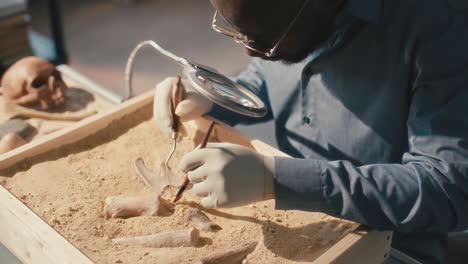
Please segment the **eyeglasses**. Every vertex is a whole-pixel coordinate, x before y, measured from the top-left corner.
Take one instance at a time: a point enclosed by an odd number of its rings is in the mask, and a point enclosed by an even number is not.
[[[212,23],[212,28],[217,32],[225,35],[234,39],[236,43],[242,44],[248,49],[263,55],[267,57],[272,57],[277,53],[278,48],[289,32],[303,11],[307,4],[311,0],[306,0],[301,7],[298,13],[289,25],[276,44],[270,49],[266,49],[260,48],[258,44],[254,40],[250,39],[245,35],[237,31],[228,29],[222,26],[217,25],[217,11],[215,11]]]

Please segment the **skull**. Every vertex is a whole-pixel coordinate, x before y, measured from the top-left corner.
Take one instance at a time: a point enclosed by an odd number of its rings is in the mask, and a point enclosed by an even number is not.
[[[61,75],[52,64],[47,61],[37,57],[30,56],[22,59],[13,64],[5,73],[1,81],[1,85],[3,88],[3,92],[6,99],[11,101],[16,104],[23,105],[32,105],[39,102],[42,109],[48,109],[52,107],[59,106],[65,102],[65,98],[64,91],[67,87],[63,81]]]

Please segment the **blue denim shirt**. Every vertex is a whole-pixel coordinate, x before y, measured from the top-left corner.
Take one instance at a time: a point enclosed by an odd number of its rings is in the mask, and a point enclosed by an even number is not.
[[[277,209],[296,209],[321,212],[367,225],[380,230],[395,230],[392,246],[425,263],[445,263],[446,253],[446,232],[468,229],[468,0],[349,0],[347,6],[337,20],[337,32],[322,47],[300,63],[291,65],[254,59],[246,70],[235,79],[258,94],[268,105],[270,112],[264,120],[275,119],[278,146],[294,158],[276,158],[275,192]],[[215,107],[211,115],[232,125],[262,121],[239,116]]]

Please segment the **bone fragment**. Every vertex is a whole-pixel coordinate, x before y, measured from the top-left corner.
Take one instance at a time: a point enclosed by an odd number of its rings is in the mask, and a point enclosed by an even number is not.
[[[178,230],[150,235],[144,236],[134,237],[118,238],[112,239],[112,243],[121,244],[135,246],[139,246],[155,248],[172,247],[188,247],[197,246],[199,239],[199,230],[192,228],[190,229]]]
[[[11,133],[4,136],[0,139],[0,154],[3,154],[10,151],[27,143],[24,139],[17,135],[13,133]]]
[[[153,189],[156,194],[162,195],[163,191],[168,187],[179,187],[183,184],[184,178],[171,172],[165,165],[163,162],[161,165],[161,169],[158,173],[154,173],[147,168],[142,158],[137,158],[134,163],[135,168],[138,173],[144,181],[146,185]]]
[[[190,211],[187,218],[195,227],[203,231],[208,232],[215,232],[220,229],[219,226],[218,226],[211,221],[206,214],[201,211],[197,209]]]
[[[104,209],[104,213],[107,218],[126,217],[141,216],[153,216],[157,215],[160,205],[159,195],[152,194],[144,196],[110,196],[105,199]]]
[[[245,243],[231,248],[215,254],[211,256],[205,257],[195,264],[237,264],[247,257],[246,256],[254,251],[257,245],[258,241],[250,241]]]
[[[73,112],[57,113],[46,112],[33,109],[21,106],[5,100],[3,107],[2,120],[9,120],[16,117],[29,118],[38,118],[50,120],[74,121],[78,121],[85,118],[91,116],[97,112],[94,110],[86,111],[82,111],[74,113]]]

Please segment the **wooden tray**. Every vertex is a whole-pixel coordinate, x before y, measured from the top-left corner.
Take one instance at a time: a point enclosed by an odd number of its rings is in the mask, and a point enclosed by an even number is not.
[[[93,263],[90,259],[56,231],[0,184],[0,242],[5,246],[24,263]],[[108,110],[76,123],[66,128],[44,137],[0,156],[0,176],[2,171],[23,160],[62,146],[76,142],[105,128],[111,123],[152,103],[153,93],[149,92],[125,102]],[[314,261],[314,263],[382,263],[388,256],[391,242],[392,232],[379,232],[362,226],[347,235]],[[215,134],[219,140],[240,144],[250,147],[261,153],[278,156],[287,156],[287,155],[260,141],[242,134],[233,128],[223,124],[219,124],[216,129]],[[207,129],[208,119],[197,122],[193,122],[187,126],[202,132]]]

